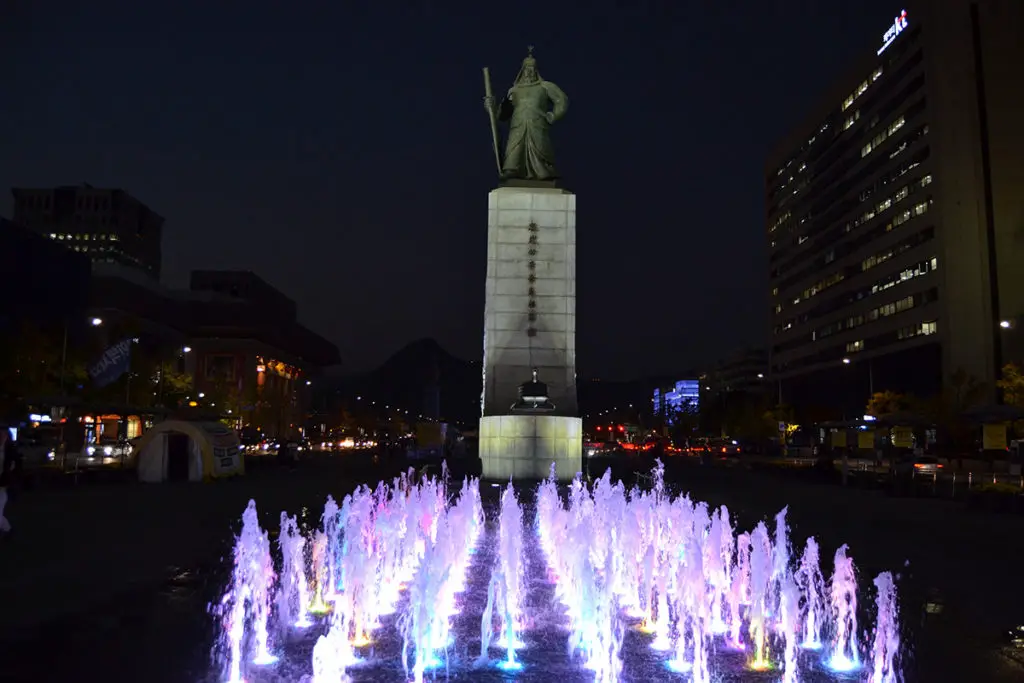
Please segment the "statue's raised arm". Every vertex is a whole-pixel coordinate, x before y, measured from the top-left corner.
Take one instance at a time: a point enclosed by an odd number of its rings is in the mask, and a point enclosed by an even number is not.
[[[564,117],[568,107],[568,97],[555,83],[543,80],[540,76],[530,46],[528,56],[523,60],[521,68],[505,98],[498,100],[489,92],[485,98],[485,107],[493,120],[508,121],[509,125],[504,157],[501,163],[501,180],[520,180],[553,182],[559,177],[555,165],[553,149],[550,137],[550,125]]]

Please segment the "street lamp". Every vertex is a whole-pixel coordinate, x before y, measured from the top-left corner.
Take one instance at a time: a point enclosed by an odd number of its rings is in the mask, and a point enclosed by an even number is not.
[[[762,373],[758,373],[757,376],[758,379],[762,379],[764,378],[764,374]]]
[[[188,354],[186,353],[190,353],[192,350],[192,348],[191,347],[186,345],[182,348],[182,352]]]
[[[999,324],[1002,329],[1008,329],[1012,328],[1013,324],[1012,321],[1008,320],[1002,320]]]
[[[848,365],[852,362],[851,361],[848,357],[844,357],[843,359],[842,357],[842,362],[844,365]]]
[[[102,325],[103,324],[103,320],[101,318],[97,317],[93,317],[90,322],[92,326],[97,327]]]

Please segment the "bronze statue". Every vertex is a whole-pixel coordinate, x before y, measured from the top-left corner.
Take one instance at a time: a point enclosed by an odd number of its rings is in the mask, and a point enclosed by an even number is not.
[[[495,155],[502,180],[553,181],[558,178],[549,130],[551,125],[564,116],[568,106],[568,98],[558,86],[540,78],[531,46],[512,87],[499,103],[492,94],[488,69],[484,68],[485,88],[484,105],[490,117]],[[498,153],[497,120],[510,122],[503,162]]]

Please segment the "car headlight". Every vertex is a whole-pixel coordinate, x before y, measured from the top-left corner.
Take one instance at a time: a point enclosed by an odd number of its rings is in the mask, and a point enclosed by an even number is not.
[[[105,447],[104,448],[104,454],[108,456],[112,455],[113,453],[113,448],[109,446]]]
[[[90,446],[86,449],[87,455],[91,456],[94,455],[95,451],[96,451],[95,447]]]
[[[55,458],[55,451],[52,450],[47,453],[47,459],[50,460],[54,460]]]

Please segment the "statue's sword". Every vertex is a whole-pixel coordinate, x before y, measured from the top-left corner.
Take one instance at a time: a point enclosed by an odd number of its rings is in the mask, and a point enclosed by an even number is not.
[[[492,143],[497,169],[500,176],[502,168],[499,150],[499,140],[497,127],[496,112],[494,107],[488,107],[488,112],[492,136]],[[488,67],[484,67],[483,72],[485,91],[486,98],[493,98],[490,76]]]

